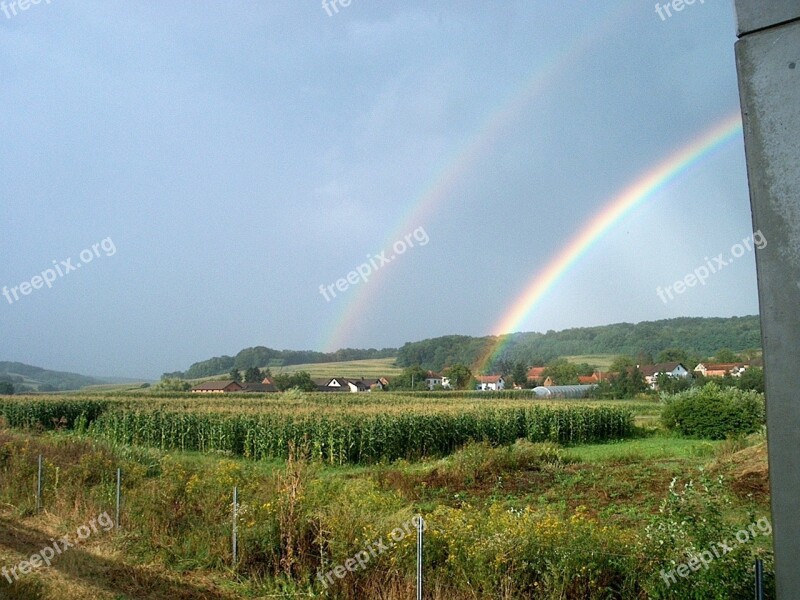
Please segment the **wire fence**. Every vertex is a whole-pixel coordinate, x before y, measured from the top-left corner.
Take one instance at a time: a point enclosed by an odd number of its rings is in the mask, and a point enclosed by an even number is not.
[[[425,532],[427,524],[424,518],[418,514],[412,519],[416,532],[416,567],[415,578],[416,600],[424,600],[424,584]],[[230,517],[231,533],[231,559],[230,566],[234,571],[240,563],[240,553],[239,521],[241,516],[241,500],[238,486],[234,485],[231,491],[232,497]],[[37,514],[46,509],[46,499],[43,492],[45,480],[44,457],[40,453],[36,461],[35,504]],[[115,475],[115,506],[113,528],[118,531],[123,530],[121,521],[123,502],[122,486],[123,478],[122,469],[117,468]],[[765,576],[763,560],[756,558],[754,562],[754,599],[764,600],[764,580]],[[315,592],[283,592],[279,594],[259,595],[263,598],[293,596],[298,597],[315,597]],[[351,572],[356,569],[346,566],[349,560],[343,565],[339,565],[327,573],[336,572],[336,576],[341,578],[340,572]],[[603,555],[625,558],[626,554],[603,551]]]

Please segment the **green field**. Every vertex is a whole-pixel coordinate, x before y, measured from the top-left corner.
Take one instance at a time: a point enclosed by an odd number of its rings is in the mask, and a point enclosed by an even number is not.
[[[384,358],[380,359],[372,359],[336,362],[293,365],[272,369],[274,374],[281,372],[293,373],[299,371],[307,371],[312,378],[339,377],[374,379],[383,376],[389,378],[399,374],[403,369],[395,365],[395,358]]]
[[[382,358],[380,359],[370,359],[334,362],[301,364],[278,367],[270,367],[272,374],[286,373],[290,374],[300,371],[307,371],[312,378],[343,377],[358,379],[376,379],[383,376],[389,378],[398,375],[403,369],[395,365],[395,358]],[[190,380],[193,384],[214,379],[228,379],[228,373],[222,373],[212,377],[206,377]]]
[[[770,514],[763,436],[715,443],[670,436],[658,426],[659,403],[623,401],[539,401],[508,393],[473,398],[468,394],[292,394],[203,396],[189,394],[86,394],[0,398],[0,565],[16,565],[52,539],[73,531],[105,510],[113,515],[116,468],[122,471],[122,529],[93,535],[84,545],[9,586],[0,577],[0,596],[35,600],[58,597],[116,600],[139,598],[379,598],[397,600],[414,597],[415,535],[404,535],[358,569],[324,583],[324,574],[408,524],[415,513],[426,518],[425,569],[428,600],[528,599],[750,598],[752,556],[761,555],[772,569],[767,534],[669,588],[659,573],[686,561],[686,545],[706,546]],[[232,490],[238,486],[238,564],[232,565]],[[35,513],[37,457],[43,455],[43,513]],[[631,421],[647,423],[647,428],[631,428]]]
[[[590,365],[601,371],[607,371],[617,355],[611,354],[594,354],[592,355],[581,355],[565,356],[564,358],[571,363],[576,364],[580,364],[585,363]]]

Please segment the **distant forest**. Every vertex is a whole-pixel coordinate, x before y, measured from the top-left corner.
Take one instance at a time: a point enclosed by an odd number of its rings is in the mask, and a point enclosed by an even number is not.
[[[329,353],[310,351],[276,350],[261,346],[243,349],[233,357],[225,355],[194,363],[185,371],[179,371],[163,374],[163,378],[175,378],[192,379],[213,376],[230,372],[234,367],[241,371],[254,367],[264,368],[269,367],[277,367],[301,364],[321,363],[396,357],[398,351],[396,348],[372,349],[342,349]]]
[[[558,331],[519,333],[501,336],[506,343],[502,353],[484,369],[488,372],[506,372],[510,364],[520,362],[526,365],[543,365],[559,357],[589,354],[607,354],[655,357],[664,350],[681,349],[692,355],[708,357],[723,349],[739,352],[761,348],[759,316],[745,316],[728,318],[679,318],[634,324],[622,323],[603,326],[576,328]],[[453,364],[476,365],[483,355],[498,342],[499,337],[474,337],[453,335],[416,342],[405,343],[397,352],[397,365],[403,367],[417,365],[436,371]]]
[[[486,371],[505,370],[508,364],[519,362],[528,365],[543,365],[559,357],[589,354],[624,354],[634,356],[650,355],[654,357],[663,351],[676,348],[701,357],[712,356],[722,348],[739,352],[761,348],[759,316],[726,318],[682,318],[636,323],[622,323],[602,326],[574,328],[560,331],[518,333],[502,336],[507,343],[502,353],[486,367]],[[235,368],[242,370],[253,367],[278,367],[292,365],[396,357],[398,367],[418,366],[437,371],[454,364],[476,365],[485,352],[495,345],[499,338],[493,336],[479,337],[452,335],[404,344],[401,348],[367,349],[343,349],[329,353],[310,351],[276,350],[261,346],[244,349],[234,356],[221,356],[195,363],[187,370],[165,373],[163,377],[193,379],[224,374]]]

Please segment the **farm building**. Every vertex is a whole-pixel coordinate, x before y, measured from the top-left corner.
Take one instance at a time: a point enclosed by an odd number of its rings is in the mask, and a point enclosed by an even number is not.
[[[224,381],[207,381],[194,386],[190,391],[194,393],[216,393],[237,392],[242,390],[243,386],[236,381],[232,380],[226,380]]]
[[[707,377],[724,377],[727,373],[734,377],[739,377],[749,366],[748,364],[740,363],[722,363],[714,364],[710,363],[706,364],[700,363],[695,367],[694,372]]]
[[[342,392],[353,393],[370,391],[370,384],[362,379],[360,380],[348,378],[334,377],[335,378],[315,379],[314,382],[317,385],[318,391],[327,392]]]

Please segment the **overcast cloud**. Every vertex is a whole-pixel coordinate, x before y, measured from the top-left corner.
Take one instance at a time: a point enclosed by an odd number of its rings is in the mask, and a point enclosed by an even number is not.
[[[352,318],[337,340],[348,347],[384,347],[445,334],[487,335],[528,283],[589,219],[639,175],[738,109],[732,1],[706,0],[662,20],[650,0],[589,2],[354,1],[329,15],[317,0],[268,2],[108,2],[51,0],[8,16],[0,10],[0,199],[3,209],[0,286],[16,287],[108,237],[116,248],[11,303],[0,296],[0,359],[90,374],[154,378],[214,355],[235,353],[245,346],[324,350],[342,317]],[[664,304],[655,292],[752,233],[742,143],[739,136],[650,198],[607,233],[529,315],[524,331],[687,316],[728,316],[757,313],[754,259],[751,252],[699,286]],[[453,174],[440,197],[400,234],[424,227],[430,242],[407,251],[327,302],[319,292],[391,244],[416,202],[447,174]]]

